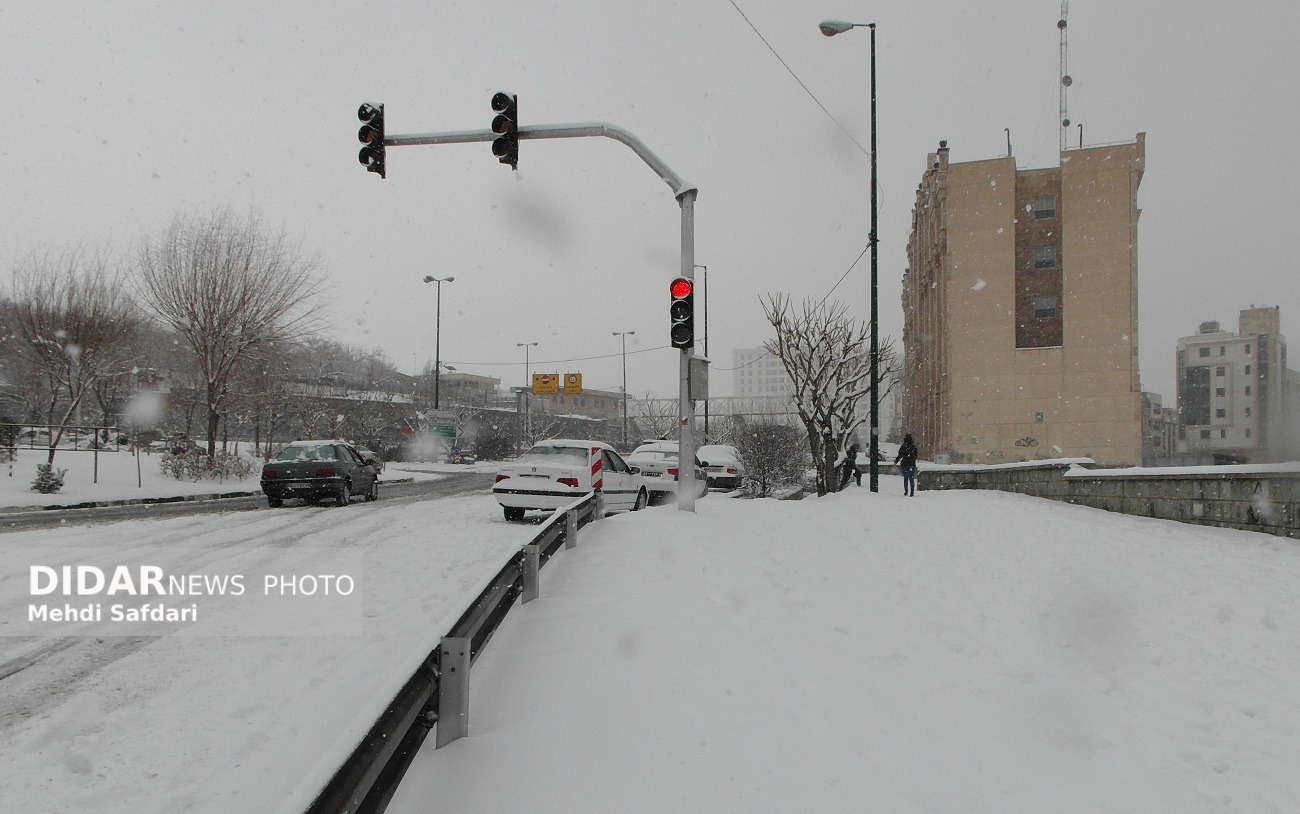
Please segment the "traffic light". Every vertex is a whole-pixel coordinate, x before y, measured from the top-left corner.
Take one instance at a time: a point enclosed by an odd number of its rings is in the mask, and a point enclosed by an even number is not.
[[[384,136],[385,132],[384,121],[384,104],[374,105],[364,102],[358,109],[358,119],[364,123],[358,130],[358,140],[363,146],[359,152],[359,162],[366,166],[368,171],[378,173],[381,178],[386,178]]]
[[[501,163],[510,165],[513,170],[517,169],[518,157],[518,128],[517,97],[503,92],[498,92],[493,95],[491,103],[492,110],[497,113],[492,122],[491,130],[499,136],[492,142],[492,150]]]
[[[671,297],[670,310],[671,323],[670,334],[671,344],[674,348],[687,349],[692,348],[694,344],[693,313],[693,281],[685,277],[677,277],[670,283],[670,293]]]

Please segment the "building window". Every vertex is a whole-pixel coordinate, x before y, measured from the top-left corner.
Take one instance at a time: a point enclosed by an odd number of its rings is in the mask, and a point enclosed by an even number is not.
[[[1251,436],[1251,429],[1249,428],[1245,428],[1244,432],[1246,438],[1250,438]]]
[[[1245,407],[1245,416],[1249,417],[1250,415],[1251,417],[1251,407],[1247,406],[1249,407]]]
[[[1220,346],[1219,349],[1219,355],[1221,356],[1225,356],[1226,354],[1226,347],[1224,346]]]
[[[1199,350],[1199,357],[1210,357],[1210,347],[1200,347]]]
[[[1038,319],[1048,319],[1056,317],[1057,313],[1057,302],[1055,297],[1045,296],[1041,297],[1035,297],[1032,304],[1034,317]]]
[[[1227,430],[1221,429],[1219,435],[1220,439],[1225,439],[1226,437],[1226,431]]]
[[[1215,393],[1216,397],[1226,397],[1226,388],[1216,388]]]
[[[1035,246],[1033,249],[1033,264],[1035,269],[1048,269],[1056,267],[1056,247],[1052,245],[1045,246]]]
[[[1056,201],[1055,196],[1047,195],[1045,196],[1036,196],[1033,200],[1033,215],[1035,219],[1046,219],[1056,217]]]
[[[1245,353],[1246,355],[1250,355],[1251,351],[1251,345],[1246,343],[1245,348]]]
[[[1251,372],[1251,366],[1246,364],[1245,369],[1245,374],[1250,376]]]
[[[1250,394],[1251,396],[1251,388],[1248,384],[1245,388],[1245,395],[1249,396]]]
[[[1225,368],[1220,366],[1215,368],[1215,376],[1221,377],[1225,375]]]
[[[1216,418],[1226,418],[1226,409],[1216,409]]]
[[[1210,430],[1206,429],[1200,430],[1200,438],[1206,440],[1210,439]]]

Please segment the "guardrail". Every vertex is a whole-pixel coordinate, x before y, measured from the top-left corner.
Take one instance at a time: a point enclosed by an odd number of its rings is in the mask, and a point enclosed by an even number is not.
[[[307,814],[382,814],[406,771],[431,730],[436,730],[436,748],[468,734],[468,671],[520,596],[525,603],[538,596],[540,570],[562,546],[569,548],[576,546],[578,529],[604,516],[603,495],[592,493],[555,513],[543,523],[539,533],[506,563],[404,685],[366,735],[307,810]]]

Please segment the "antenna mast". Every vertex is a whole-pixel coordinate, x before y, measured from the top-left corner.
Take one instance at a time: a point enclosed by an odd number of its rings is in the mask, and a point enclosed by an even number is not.
[[[1059,94],[1060,120],[1059,141],[1060,151],[1064,152],[1066,148],[1068,129],[1071,123],[1068,117],[1067,104],[1067,90],[1073,82],[1067,71],[1068,42],[1067,29],[1068,7],[1068,0],[1062,0],[1060,15],[1057,25],[1060,35],[1060,87]]]

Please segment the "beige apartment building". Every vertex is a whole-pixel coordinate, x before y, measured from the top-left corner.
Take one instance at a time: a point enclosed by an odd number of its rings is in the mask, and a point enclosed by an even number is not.
[[[953,164],[945,141],[930,156],[916,196],[904,284],[904,431],[913,433],[925,457],[968,463],[999,463],[1058,457],[1088,457],[1106,465],[1138,465],[1142,459],[1142,404],[1138,365],[1137,252],[1137,193],[1144,171],[1145,133],[1131,142],[1063,151],[1060,167],[1018,170],[1013,156]]]

